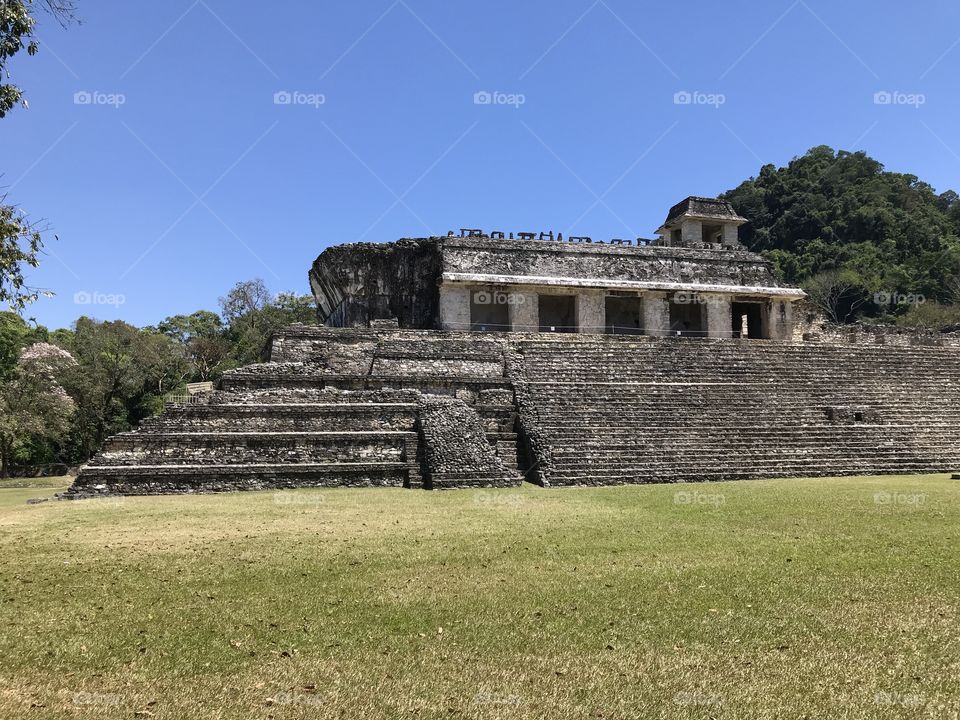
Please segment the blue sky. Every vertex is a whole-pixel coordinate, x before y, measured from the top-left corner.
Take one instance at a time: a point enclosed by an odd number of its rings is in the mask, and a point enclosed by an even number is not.
[[[261,276],[272,290],[307,292],[306,272],[317,253],[334,244],[436,234],[463,227],[523,231],[552,230],[601,238],[651,236],[671,204],[690,194],[714,195],[757,173],[762,163],[782,164],[817,144],[867,152],[893,170],[915,173],[939,190],[960,189],[960,101],[955,80],[960,59],[960,4],[943,0],[921,3],[808,0],[661,3],[614,0],[357,0],[334,2],[174,0],[164,3],[77,0],[83,25],[63,30],[45,17],[40,24],[41,53],[17,56],[10,69],[31,103],[0,121],[4,149],[1,169],[8,196],[59,235],[30,282],[57,293],[32,305],[27,313],[50,327],[68,326],[80,314],[150,325],[169,315],[210,307],[237,281]]]

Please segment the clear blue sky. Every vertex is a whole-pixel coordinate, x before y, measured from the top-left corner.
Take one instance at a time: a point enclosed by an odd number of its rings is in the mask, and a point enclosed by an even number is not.
[[[242,2],[177,0],[161,3],[77,0],[84,25],[63,30],[44,17],[40,29],[41,52],[12,62],[13,77],[27,92],[31,106],[0,121],[3,140],[2,180],[12,200],[48,222],[59,237],[30,281],[58,293],[33,305],[27,314],[52,327],[67,326],[81,314],[151,325],[166,316],[210,307],[236,281],[262,276],[272,290],[308,292],[306,273],[316,255],[331,244],[438,234],[464,226],[519,231],[552,230],[601,238],[651,236],[671,204],[690,194],[714,196],[756,173],[763,162],[781,164],[817,144],[867,152],[893,170],[915,173],[939,190],[960,189],[960,103],[956,82],[960,60],[960,4],[946,0],[912,3],[885,0],[655,3],[620,0],[375,0]],[[76,293],[101,294],[94,305],[76,304]],[[490,104],[475,104],[476,92],[502,93]],[[879,91],[902,93],[887,105],[873,101]],[[699,92],[691,104],[677,104],[674,95]],[[275,104],[275,92],[291,92],[290,104]]]

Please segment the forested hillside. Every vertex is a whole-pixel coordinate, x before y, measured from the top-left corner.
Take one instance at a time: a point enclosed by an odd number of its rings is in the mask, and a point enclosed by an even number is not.
[[[741,240],[773,261],[783,281],[807,288],[813,298],[833,307],[837,321],[850,321],[859,317],[894,319],[929,326],[960,322],[960,312],[946,306],[960,304],[960,205],[956,191],[938,193],[915,175],[884,171],[883,165],[862,152],[850,153],[819,145],[781,168],[765,164],[757,177],[749,179],[724,195],[751,222],[741,228]]]

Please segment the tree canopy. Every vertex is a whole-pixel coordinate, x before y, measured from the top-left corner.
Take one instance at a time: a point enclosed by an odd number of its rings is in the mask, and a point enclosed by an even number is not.
[[[828,146],[817,146],[780,169],[771,164],[762,166],[759,174],[723,195],[750,222],[741,228],[741,238],[749,248],[771,259],[781,280],[824,292],[823,286],[837,279],[844,287],[835,320],[845,321],[861,316],[891,317],[908,312],[918,299],[940,303],[956,302],[960,273],[960,205],[956,191],[935,192],[930,185],[909,174],[886,171],[881,163],[860,152],[835,151]]]
[[[0,197],[0,303],[5,303],[17,310],[22,310],[25,305],[37,299],[41,292],[27,286],[23,275],[25,267],[37,267],[43,244],[39,228],[20,208],[6,203],[6,195]],[[19,105],[27,107],[27,102],[20,87],[10,81],[11,73],[8,61],[24,49],[32,56],[38,52],[39,44],[34,35],[36,21],[34,0],[0,0],[0,119]],[[73,0],[42,0],[38,4],[64,26],[76,20]]]

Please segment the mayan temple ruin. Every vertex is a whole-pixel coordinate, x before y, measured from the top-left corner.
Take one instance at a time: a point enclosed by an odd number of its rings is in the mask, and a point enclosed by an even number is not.
[[[386,486],[425,488],[508,486],[526,482],[547,486],[730,480],[734,479],[942,472],[960,468],[960,366],[957,343],[942,336],[832,328],[813,322],[802,290],[779,285],[768,262],[740,245],[737,227],[747,221],[722,200],[690,197],[670,209],[654,240],[605,240],[528,232],[508,233],[466,228],[443,237],[338,245],[322,252],[308,273],[320,324],[293,326],[273,336],[267,362],[227,372],[216,390],[191,396],[133,431],[113,437],[79,474],[68,495],[177,493],[315,486]]]

